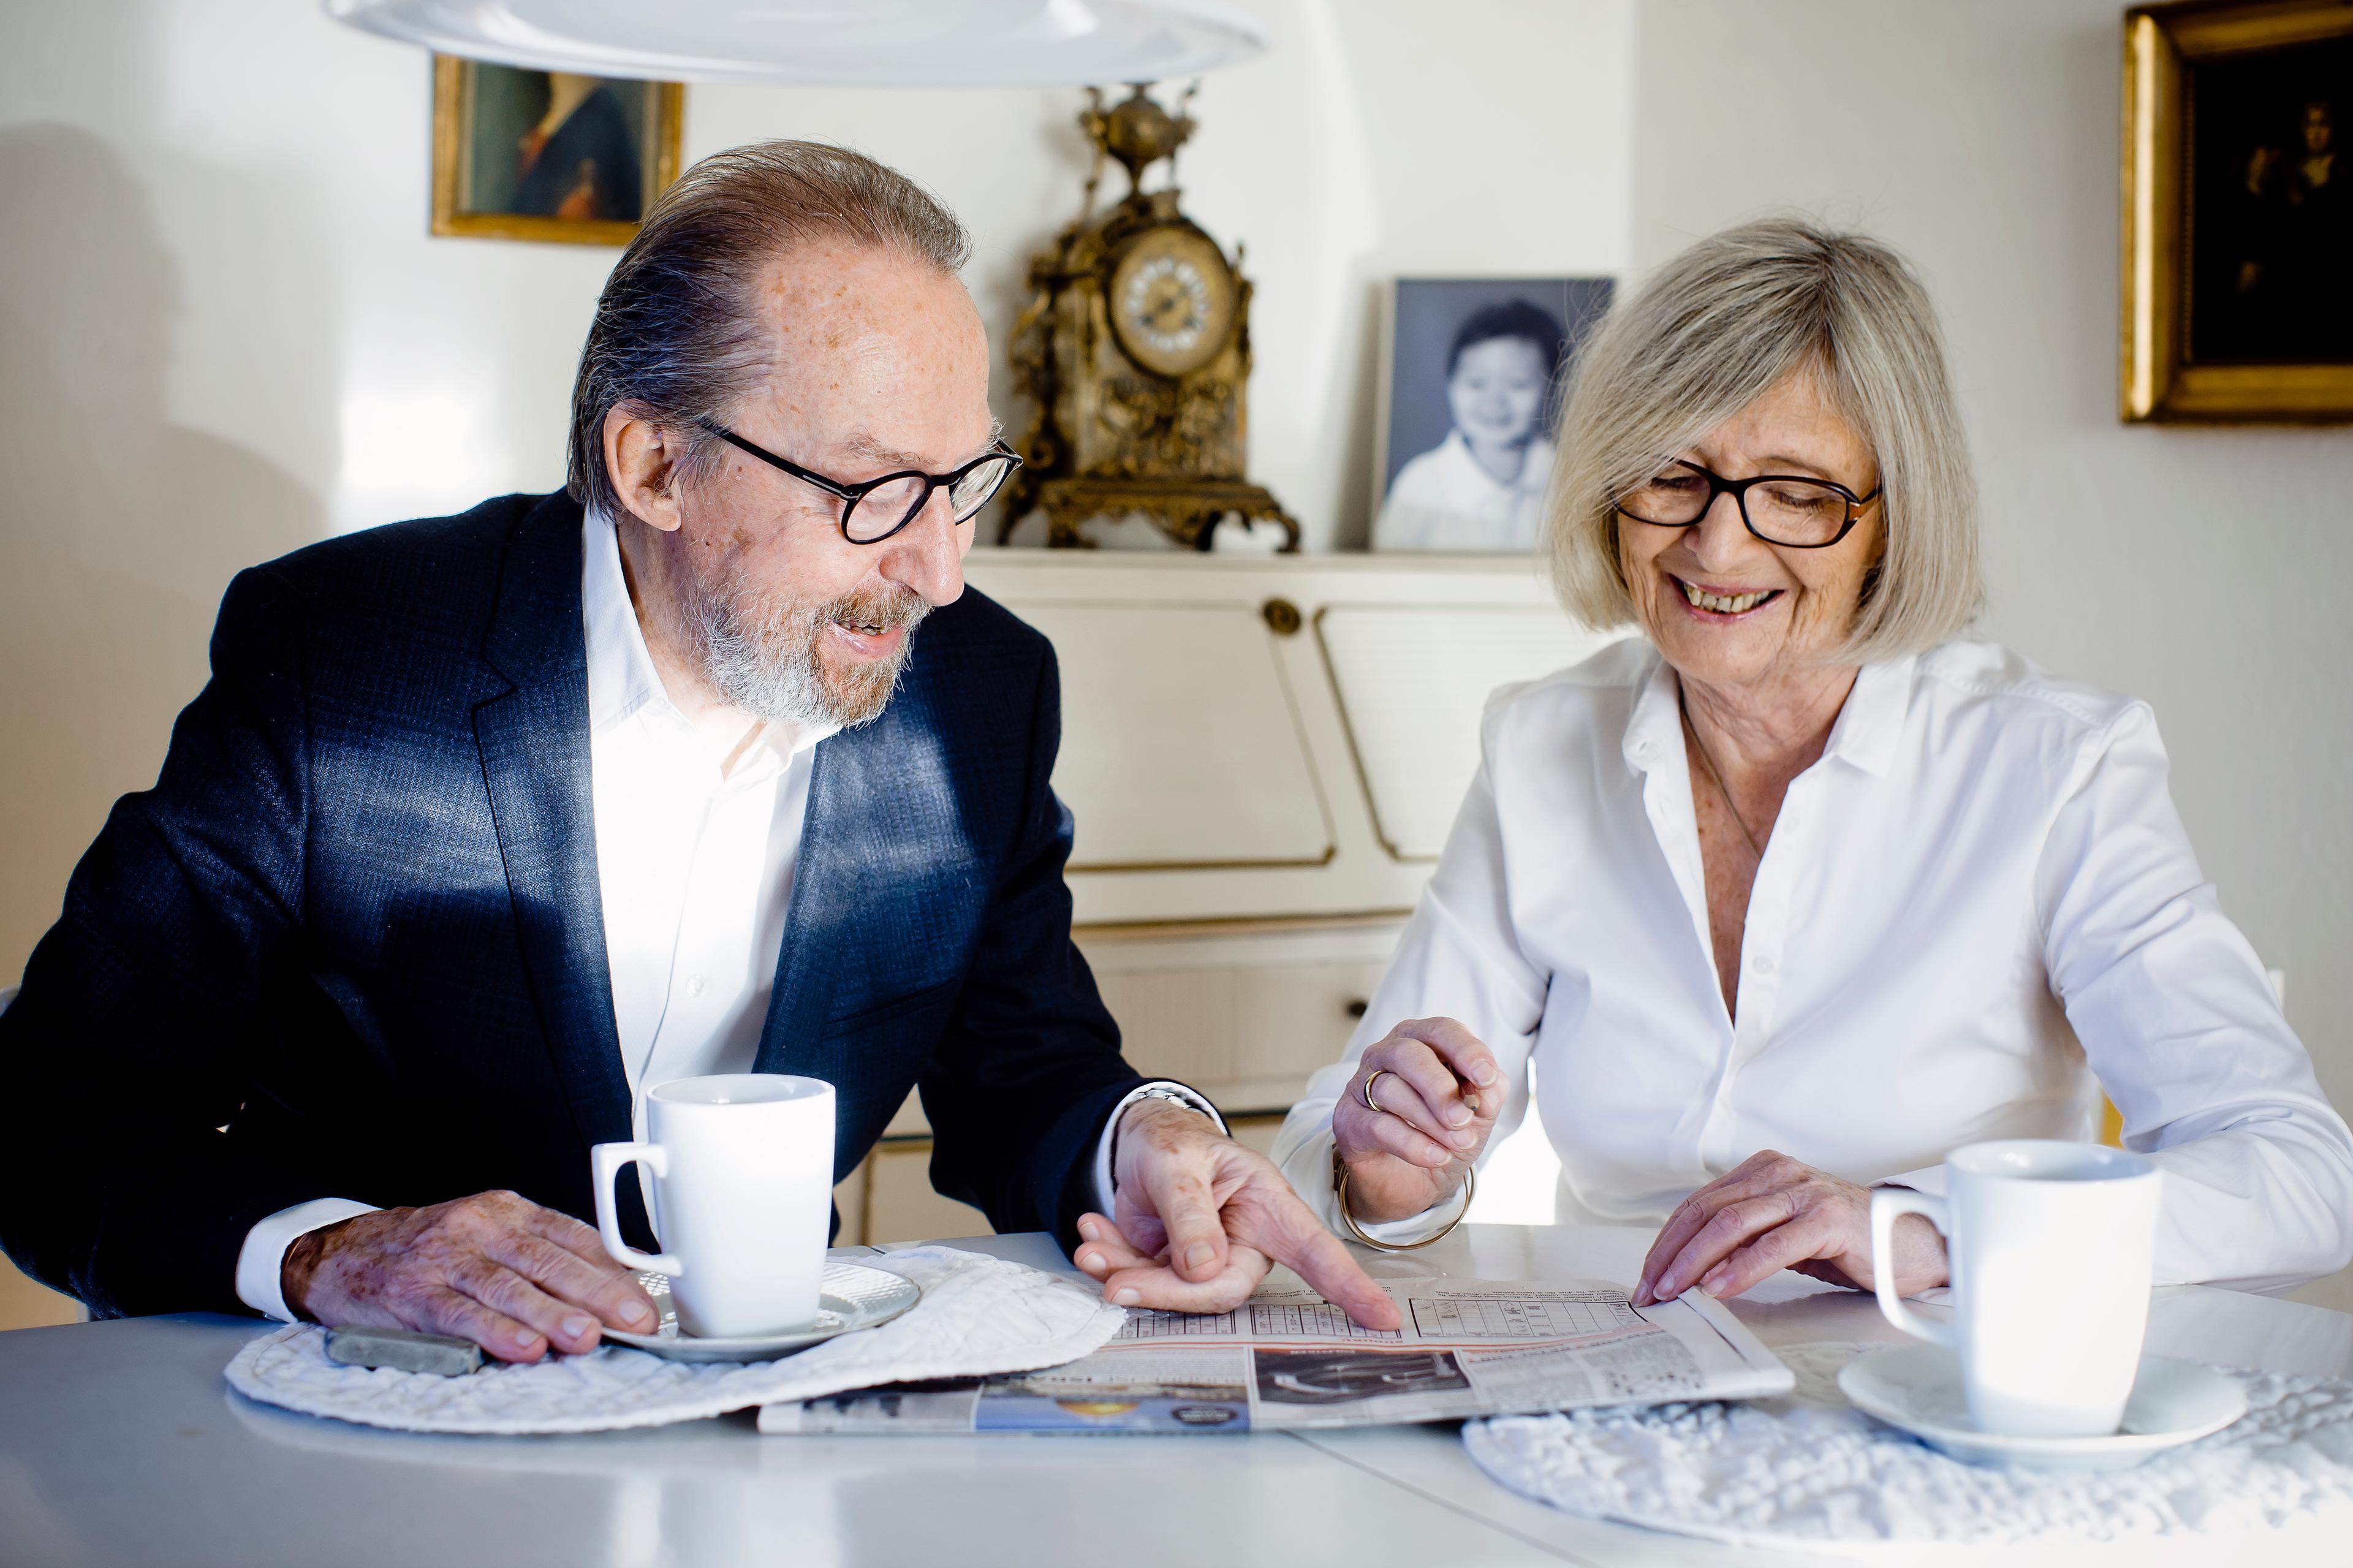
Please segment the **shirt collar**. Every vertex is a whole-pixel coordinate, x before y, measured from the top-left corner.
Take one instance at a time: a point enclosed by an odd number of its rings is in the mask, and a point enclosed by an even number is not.
[[[649,655],[622,568],[616,524],[609,515],[593,506],[585,509],[582,597],[591,734],[603,732],[641,713],[691,738],[692,725],[672,701]],[[788,727],[772,723],[763,727],[760,748],[780,764],[839,731],[838,724]],[[740,773],[755,759],[749,753],[736,764]]]
[[[1630,768],[1640,774],[1683,763],[1683,747],[1677,680],[1672,669],[1655,647],[1646,641],[1643,652],[1649,663],[1649,674],[1641,684],[1629,720],[1623,742],[1623,755]]]
[[[669,698],[650,657],[628,591],[619,555],[617,528],[611,517],[592,504],[584,514],[582,604],[591,731],[600,733],[652,704],[684,721]]]
[[[1862,666],[1825,745],[1824,756],[1834,756],[1874,775],[1883,775],[1891,766],[1901,739],[1916,658]],[[1651,645],[1647,650],[1651,666],[1638,695],[1626,729],[1622,752],[1630,769],[1641,773],[1685,761],[1678,682],[1672,668]]]
[[[1860,671],[1825,746],[1825,755],[1835,756],[1873,775],[1883,776],[1891,767],[1902,737],[1917,657],[1908,656],[1894,661],[1864,665]]]

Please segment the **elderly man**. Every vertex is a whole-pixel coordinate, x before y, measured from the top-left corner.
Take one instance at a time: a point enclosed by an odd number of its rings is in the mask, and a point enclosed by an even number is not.
[[[575,384],[568,490],[331,541],[239,575],[222,603],[207,687],[181,717],[156,787],[118,804],[0,1023],[0,1058],[25,1109],[0,1235],[16,1263],[108,1315],[243,1305],[270,1315],[461,1333],[510,1362],[592,1348],[602,1327],[647,1328],[650,1305],[591,1231],[590,1144],[630,1138],[647,1088],[674,1078],[743,1069],[816,1075],[838,1087],[839,1166],[854,1165],[916,1085],[937,1136],[934,1183],[1008,1229],[1052,1228],[1123,1303],[1230,1307],[1279,1259],[1369,1324],[1391,1325],[1395,1310],[1267,1163],[1227,1139],[1213,1107],[1185,1087],[1138,1079],[1069,934],[1069,819],[1048,784],[1060,734],[1056,666],[1046,640],[963,584],[975,515],[1015,466],[989,417],[986,334],[956,273],[969,245],[956,220],[903,176],[841,149],[780,142],[707,159],[659,200],[606,286]],[[649,1240],[635,1192],[624,1190],[625,1230]]]

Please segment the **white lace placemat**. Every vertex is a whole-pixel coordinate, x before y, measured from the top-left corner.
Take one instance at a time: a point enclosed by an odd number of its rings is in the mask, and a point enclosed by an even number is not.
[[[1473,1460],[1501,1485],[1573,1513],[1741,1544],[1781,1547],[1928,1542],[1980,1544],[2233,1531],[2280,1524],[2325,1509],[2353,1508],[2353,1381],[2241,1372],[2250,1412],[2228,1429],[2126,1470],[2084,1473],[1962,1464],[1854,1410],[1836,1386],[1838,1370],[1873,1345],[1823,1343],[1778,1349],[1798,1377],[1792,1395],[1742,1404],[1682,1404],[1469,1422],[1463,1438]]]
[[[872,1330],[845,1334],[780,1361],[691,1365],[610,1343],[581,1357],[551,1356],[533,1365],[492,1365],[473,1375],[454,1377],[340,1365],[324,1355],[325,1331],[315,1325],[293,1325],[248,1342],[226,1369],[230,1386],[250,1398],[314,1415],[410,1431],[491,1435],[566,1433],[653,1426],[702,1418],[773,1401],[804,1399],[892,1382],[1026,1371],[1058,1365],[1092,1352],[1113,1337],[1126,1314],[1084,1287],[1015,1262],[943,1247],[925,1247],[859,1260],[913,1279],[923,1291],[923,1300],[901,1317]]]

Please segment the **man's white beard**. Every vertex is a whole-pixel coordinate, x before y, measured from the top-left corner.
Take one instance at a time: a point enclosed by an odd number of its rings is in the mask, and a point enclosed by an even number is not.
[[[697,643],[705,679],[727,702],[769,723],[852,728],[871,721],[885,709],[910,657],[914,631],[931,606],[917,594],[902,586],[867,588],[818,606],[782,596],[765,602],[733,579],[707,584],[699,573],[691,574],[687,626]],[[852,627],[906,628],[899,646],[887,659],[863,662],[844,671],[827,668],[820,653],[821,640],[837,622]]]

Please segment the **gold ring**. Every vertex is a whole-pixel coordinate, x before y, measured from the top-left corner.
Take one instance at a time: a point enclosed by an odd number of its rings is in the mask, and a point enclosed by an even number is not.
[[[1360,1088],[1360,1098],[1366,1108],[1377,1112],[1383,1112],[1384,1109],[1373,1099],[1372,1087],[1380,1076],[1392,1075],[1389,1069],[1377,1069],[1364,1080]]]

